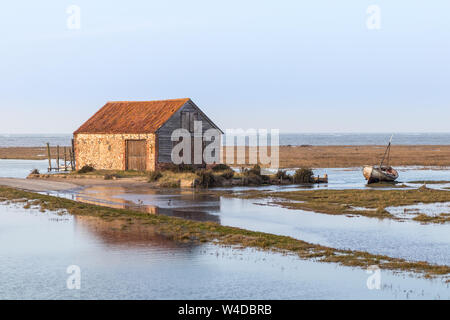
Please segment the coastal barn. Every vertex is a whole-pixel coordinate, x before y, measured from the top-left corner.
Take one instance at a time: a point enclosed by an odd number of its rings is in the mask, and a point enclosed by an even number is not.
[[[203,132],[212,128],[216,129],[223,133],[200,109],[190,98],[178,99],[151,101],[126,101],[108,102],[79,128],[74,133],[74,149],[76,166],[77,170],[88,164],[96,169],[151,171],[171,163],[171,154],[174,143],[171,139],[172,131],[179,128],[187,129],[193,135],[194,121],[202,121]],[[203,148],[207,145],[203,142]],[[216,156],[220,160],[220,155]]]

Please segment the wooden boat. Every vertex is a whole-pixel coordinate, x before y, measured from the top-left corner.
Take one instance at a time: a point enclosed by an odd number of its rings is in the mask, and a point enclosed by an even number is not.
[[[394,182],[399,176],[398,172],[396,170],[389,166],[381,166],[383,167],[375,166],[365,166],[363,169],[363,174],[366,180],[367,180],[369,184],[379,182]]]
[[[388,145],[382,160],[379,166],[363,166],[363,174],[365,178],[369,184],[379,182],[393,182],[398,179],[399,175],[397,171],[389,165],[390,157],[390,151],[392,140],[392,136]],[[386,165],[384,163],[386,159]]]

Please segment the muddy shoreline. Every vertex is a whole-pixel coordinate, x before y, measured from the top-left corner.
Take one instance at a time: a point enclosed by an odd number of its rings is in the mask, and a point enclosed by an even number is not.
[[[126,186],[133,186],[140,187],[144,186],[148,187],[151,185],[139,178],[124,178],[116,180],[109,180],[90,178],[85,178],[81,179],[77,178],[59,178],[37,179],[11,178],[0,177],[0,186],[15,188],[27,191],[38,192],[59,191],[70,190],[92,186],[113,186],[117,187]]]
[[[323,168],[334,168],[357,167],[369,164],[375,164],[379,162],[384,150],[385,146],[378,146],[372,145],[370,146],[281,146],[279,150],[281,168],[296,168],[300,167]],[[450,145],[397,145],[392,148],[391,155],[391,164],[395,166],[450,166]],[[0,147],[0,159],[11,159],[40,160],[47,159],[47,151],[45,147]],[[51,153],[54,159],[56,156],[56,148],[52,146]]]

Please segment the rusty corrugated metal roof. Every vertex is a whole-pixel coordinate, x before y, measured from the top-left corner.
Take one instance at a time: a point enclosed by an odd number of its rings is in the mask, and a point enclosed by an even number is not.
[[[107,103],[96,113],[81,126],[74,134],[83,133],[154,133],[158,129],[181,107],[191,99],[185,98],[183,99],[177,99],[150,101],[116,101]]]

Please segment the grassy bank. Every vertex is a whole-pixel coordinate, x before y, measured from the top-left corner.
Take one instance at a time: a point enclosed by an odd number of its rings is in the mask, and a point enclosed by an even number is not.
[[[262,192],[254,191],[241,194],[240,197],[251,198],[265,198],[270,197],[274,198],[273,203],[292,209],[299,209],[335,215],[350,215],[354,214],[377,218],[385,218],[398,219],[386,210],[387,207],[412,205],[422,203],[450,202],[450,192],[442,190],[429,189],[425,187],[418,188],[420,189],[406,190],[317,190],[299,191],[285,192]],[[439,216],[433,217],[419,214],[414,220],[420,221],[426,223],[444,223],[450,221],[450,216],[443,213]]]
[[[443,184],[450,184],[450,181],[442,180],[420,180],[416,181],[410,181],[407,183],[417,184],[421,184],[425,185],[430,184],[428,185]]]
[[[303,182],[312,183],[314,179],[312,170],[308,169],[300,169],[292,176],[281,170],[274,174],[268,175],[261,174],[261,168],[257,165],[250,168],[242,167],[239,171],[235,171],[230,167],[223,164],[219,164],[206,168],[199,168],[188,165],[173,165],[168,165],[163,169],[153,171],[113,170],[98,170],[91,166],[87,165],[77,171],[66,173],[54,173],[50,174],[46,173],[42,174],[35,170],[27,177],[30,179],[93,179],[114,180],[127,178],[131,178],[135,181],[148,182],[151,186],[159,188],[201,188],[237,186],[250,186],[290,184],[298,182]],[[304,177],[300,177],[297,172],[306,173]]]
[[[225,245],[232,245],[291,253],[295,254],[304,259],[313,259],[319,262],[332,262],[345,266],[365,268],[371,265],[378,265],[380,268],[401,271],[414,272],[429,277],[441,275],[446,277],[450,276],[450,267],[435,265],[425,262],[410,262],[403,259],[395,258],[358,251],[341,250],[309,243],[289,237],[245,230],[240,228],[228,227],[213,222],[199,222],[161,215],[153,215],[131,210],[110,208],[87,204],[61,198],[27,192],[10,188],[0,187],[0,198],[4,201],[22,202],[25,209],[38,204],[42,211],[49,210],[56,211],[65,210],[74,215],[85,216],[93,216],[107,220],[120,220],[129,224],[139,223],[143,226],[148,226],[156,230],[160,234],[175,241],[192,242],[213,242]]]
[[[359,167],[379,163],[387,146],[366,145],[362,146],[307,146],[279,146],[279,152],[280,168],[298,168],[302,167],[317,168],[338,168]],[[426,145],[396,145],[392,147],[390,163],[394,166],[450,166],[450,145],[442,145],[438,146]],[[233,159],[226,159],[227,164],[233,163]],[[249,147],[246,147],[247,152]]]
[[[279,148],[280,168],[298,168],[302,167],[317,168],[334,168],[357,167],[369,164],[378,164],[386,146],[282,146]],[[395,166],[450,166],[450,145],[439,146],[421,145],[414,146],[410,145],[398,146],[397,145],[392,148],[391,155],[391,164]],[[45,146],[41,147],[18,147],[0,148],[0,159],[47,159],[47,154]],[[52,156],[56,157],[56,149],[52,147]],[[239,166],[230,159],[226,163]]]

